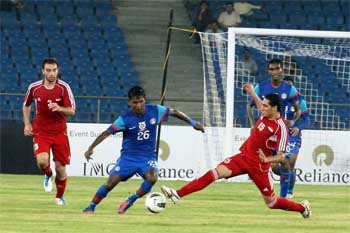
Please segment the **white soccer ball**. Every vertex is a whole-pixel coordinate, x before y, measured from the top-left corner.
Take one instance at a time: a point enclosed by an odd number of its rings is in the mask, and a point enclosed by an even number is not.
[[[158,213],[164,211],[166,207],[167,202],[165,197],[162,193],[156,192],[152,192],[147,196],[145,201],[145,205],[148,210],[153,213]]]

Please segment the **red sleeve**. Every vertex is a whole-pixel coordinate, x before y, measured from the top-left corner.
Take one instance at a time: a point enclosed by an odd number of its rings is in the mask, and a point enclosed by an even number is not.
[[[66,82],[64,85],[63,83],[64,88],[65,92],[64,90],[63,97],[63,103],[64,107],[72,107],[75,111],[76,109],[76,108],[74,96],[71,90],[69,85]]]
[[[27,90],[26,94],[23,100],[23,104],[28,107],[29,106],[32,104],[33,100],[33,89],[32,85],[30,85]]]
[[[277,133],[277,148],[276,146],[277,151],[280,151],[285,152],[287,147],[288,141],[288,130],[283,120],[284,119],[278,119],[277,122],[279,126],[276,135]]]

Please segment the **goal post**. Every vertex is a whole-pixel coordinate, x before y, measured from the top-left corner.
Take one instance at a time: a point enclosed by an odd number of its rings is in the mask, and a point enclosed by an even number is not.
[[[349,118],[343,117],[350,114],[350,104],[348,94],[350,90],[350,32],[328,31],[296,30],[252,28],[229,28],[227,33],[200,33],[201,40],[204,80],[204,93],[203,122],[207,130],[204,138],[205,154],[206,152],[204,170],[214,166],[223,159],[231,155],[239,149],[233,143],[235,132],[240,128],[248,127],[247,120],[242,117],[246,111],[245,106],[248,96],[242,91],[242,84],[247,82],[255,84],[268,78],[267,70],[261,66],[267,66],[269,60],[273,58],[284,58],[288,57],[302,58],[303,67],[294,67],[292,71],[296,88],[302,94],[309,106],[314,124],[313,129],[333,131],[348,131],[350,127]],[[333,81],[338,83],[345,92],[340,94],[348,100],[338,104],[344,104],[345,112],[339,112],[333,107],[335,103],[328,97],[333,96],[332,83],[315,83],[315,79],[319,79],[323,72],[329,72],[330,77],[336,77]],[[259,67],[259,75],[248,73],[242,63],[239,54],[243,47],[250,49],[264,61],[259,64],[264,64]],[[312,70],[306,69],[308,65],[316,67],[314,75]],[[331,89],[324,93],[325,88]],[[237,97],[242,99],[237,101]]]

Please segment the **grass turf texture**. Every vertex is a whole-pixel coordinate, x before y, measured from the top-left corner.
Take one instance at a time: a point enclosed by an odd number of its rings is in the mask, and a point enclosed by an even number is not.
[[[299,213],[268,209],[264,204],[257,189],[250,183],[239,183],[217,182],[203,190],[186,197],[174,206],[169,200],[167,209],[159,214],[152,214],[146,210],[144,204],[145,198],[140,199],[123,215],[118,215],[115,210],[125,199],[139,187],[141,180],[134,179],[120,184],[97,207],[95,213],[91,215],[85,215],[80,212],[87,206],[98,187],[105,182],[107,178],[69,177],[67,190],[65,196],[68,206],[55,206],[55,189],[50,193],[45,193],[42,186],[43,176],[27,175],[8,175],[0,174],[0,232],[8,233],[17,232],[68,232],[99,233],[106,232],[122,232],[149,233],[153,232],[182,233],[232,232],[261,233],[290,233],[301,232],[334,233],[347,232],[350,228],[350,186],[316,186],[296,185],[296,196],[293,200],[300,201],[307,198],[311,203],[313,214],[312,219],[303,219]],[[152,191],[160,191],[160,185],[166,185],[176,188],[180,187],[186,182],[178,181],[158,181]]]

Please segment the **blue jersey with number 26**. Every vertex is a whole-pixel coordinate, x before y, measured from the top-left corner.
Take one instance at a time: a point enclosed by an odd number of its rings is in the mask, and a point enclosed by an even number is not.
[[[159,105],[145,105],[145,112],[143,116],[138,116],[133,113],[131,109],[130,109],[125,113],[119,116],[114,122],[108,129],[111,134],[114,134],[119,131],[123,131],[123,139],[121,153],[121,157],[127,156],[130,157],[155,157],[155,149],[157,129],[158,124],[164,121],[167,121],[169,116],[169,108]]]

